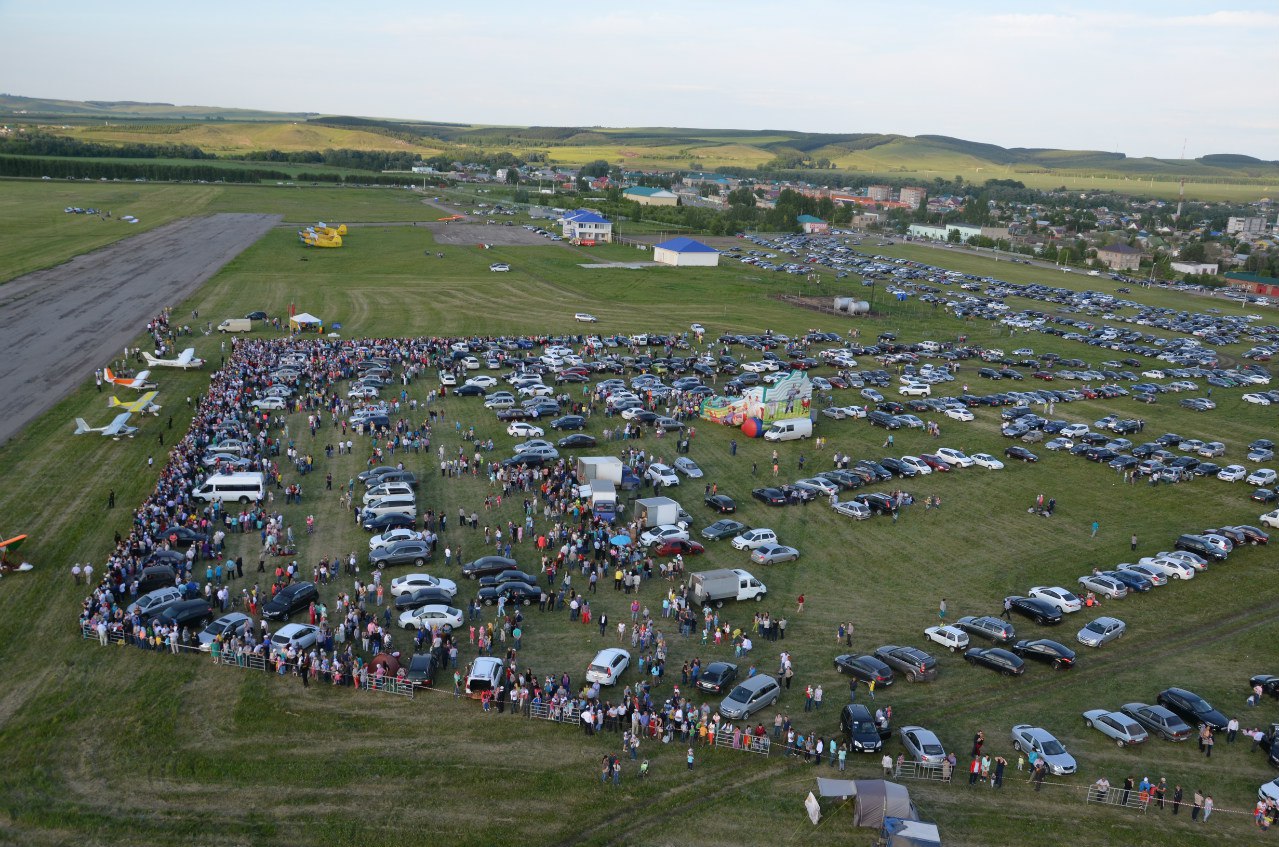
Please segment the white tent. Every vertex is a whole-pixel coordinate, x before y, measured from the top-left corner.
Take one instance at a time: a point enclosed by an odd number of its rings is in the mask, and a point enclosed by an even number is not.
[[[321,319],[305,312],[294,315],[290,319],[290,328],[304,331],[308,330],[321,331],[324,323]]]

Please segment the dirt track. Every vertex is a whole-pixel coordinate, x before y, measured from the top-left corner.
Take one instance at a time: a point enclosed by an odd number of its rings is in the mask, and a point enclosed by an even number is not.
[[[207,217],[185,219],[123,240],[50,269],[34,272],[0,286],[0,372],[0,445],[94,374],[94,370],[120,356],[124,347],[162,307],[176,305],[223,266],[275,226],[277,215],[220,214]]]

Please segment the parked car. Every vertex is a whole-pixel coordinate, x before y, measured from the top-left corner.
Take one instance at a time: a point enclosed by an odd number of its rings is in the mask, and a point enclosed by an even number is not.
[[[711,494],[704,497],[704,503],[717,512],[723,514],[736,512],[736,505],[734,500],[726,494]]]
[[[752,490],[752,497],[770,506],[785,506],[789,502],[786,494],[780,488],[774,487],[760,487]]]
[[[425,541],[417,540],[404,540],[371,551],[369,559],[370,565],[376,568],[384,568],[393,566],[410,564],[419,567],[423,566],[431,559],[431,548]]]
[[[623,648],[605,648],[598,653],[588,666],[586,672],[586,678],[588,682],[610,685],[616,684],[630,663],[630,653]]]
[[[720,693],[734,682],[738,675],[738,666],[732,663],[717,661],[710,664],[703,668],[697,680],[696,687],[701,690],[711,693]]]
[[[262,617],[271,620],[286,620],[293,614],[308,608],[311,602],[319,602],[319,595],[315,584],[310,582],[298,582],[283,587],[262,607]]]
[[[463,614],[461,610],[447,605],[428,605],[413,609],[407,610],[400,615],[399,620],[400,626],[409,630],[426,629],[432,632],[438,631],[443,633],[447,633],[461,626],[463,621]]]
[[[1065,746],[1044,728],[1021,724],[1012,728],[1012,740],[1014,749],[1020,752],[1035,752],[1041,761],[1045,762],[1051,774],[1057,776],[1073,774],[1077,769],[1077,762],[1066,750]]]
[[[862,704],[848,704],[841,710],[840,727],[848,737],[852,752],[875,753],[881,749],[885,740],[891,735],[891,730],[885,725],[878,725],[868,708]]]
[[[1016,636],[1012,624],[992,616],[965,616],[956,621],[956,626],[972,635],[977,635],[999,643],[1009,643],[1015,640]]]
[[[988,453],[977,453],[969,456],[977,466],[985,468],[989,470],[1000,470],[1004,468],[1004,463]]]
[[[1188,740],[1192,734],[1192,728],[1179,716],[1162,706],[1134,702],[1122,705],[1120,712],[1134,719],[1151,733],[1167,741],[1178,742]]]
[[[926,637],[953,652],[966,648],[969,644],[969,636],[967,632],[953,625],[928,627],[924,632]]]
[[[320,634],[320,628],[314,625],[297,623],[291,623],[285,625],[270,636],[273,647],[282,650],[292,648],[303,650],[313,647],[316,643]]]
[[[1077,640],[1084,645],[1092,647],[1098,647],[1122,637],[1126,630],[1126,624],[1121,620],[1111,617],[1103,616],[1095,619],[1080,629],[1077,635]]]
[[[1071,613],[1076,612],[1083,608],[1083,602],[1071,592],[1061,587],[1035,586],[1030,589],[1028,594],[1031,598],[1035,598],[1053,605],[1062,613]]]
[[[896,671],[902,673],[910,682],[935,680],[938,674],[938,667],[936,659],[925,651],[909,646],[883,645],[875,650],[873,655]]]
[[[220,635],[224,644],[230,642],[233,638],[241,636],[252,629],[253,621],[248,615],[238,612],[232,612],[223,615],[210,623],[199,633],[198,638],[201,650],[206,652],[210,651],[213,641]]]
[[[1030,618],[1041,626],[1061,623],[1063,615],[1056,605],[1042,599],[1013,595],[1005,598],[1009,610]]]
[[[513,559],[500,556],[485,556],[465,564],[461,568],[462,575],[470,579],[478,579],[482,576],[498,573],[504,570],[518,569],[518,563]]]
[[[734,519],[721,519],[704,528],[701,532],[702,536],[709,540],[722,540],[740,535],[751,529],[746,525]]]
[[[412,593],[420,589],[427,588],[437,589],[446,592],[451,596],[455,596],[457,592],[456,582],[448,579],[438,578],[426,573],[413,573],[400,576],[391,580],[390,589],[392,596],[399,596]]]
[[[732,546],[737,549],[749,549],[753,550],[761,546],[777,542],[777,536],[773,530],[765,528],[757,528],[745,531],[732,539]]]
[[[909,759],[913,762],[939,766],[946,758],[946,751],[937,736],[931,731],[920,726],[909,725],[901,728],[899,734],[901,742]]]
[[[697,463],[687,456],[681,456],[674,461],[674,469],[691,479],[702,478],[704,475]]]
[[[891,667],[876,657],[869,655],[844,654],[836,657],[834,661],[834,666],[836,670],[843,674],[851,675],[864,682],[874,681],[877,687],[891,686],[895,679],[895,675]]]
[[[1135,719],[1121,712],[1108,711],[1104,709],[1094,709],[1083,712],[1083,717],[1086,726],[1093,728],[1115,741],[1120,748],[1145,742],[1149,737],[1147,732]]]
[[[983,648],[975,647],[966,651],[964,655],[965,661],[972,665],[982,665],[1005,676],[1020,675],[1024,673],[1025,663],[1020,657],[1010,651],[999,648]]]
[[[776,702],[782,693],[781,687],[773,677],[765,674],[758,674],[739,683],[721,703],[719,707],[720,714],[730,720],[742,720]]]
[[[1225,731],[1229,719],[1192,691],[1174,687],[1161,691],[1156,699],[1158,704],[1172,711],[1193,724],[1207,724],[1215,731]]]
[[[1034,463],[1038,461],[1037,455],[1025,448],[1018,445],[1014,445],[1005,449],[1004,453],[1006,457],[1019,460],[1028,463]]]
[[[1046,639],[1036,639],[1034,640],[1019,640],[1013,646],[1012,651],[1023,658],[1031,658],[1048,663],[1055,669],[1068,669],[1075,666],[1076,653],[1057,641]]]
[[[1120,579],[1100,574],[1091,574],[1078,578],[1078,583],[1088,590],[1105,597],[1112,599],[1122,599],[1128,595],[1128,587]]]

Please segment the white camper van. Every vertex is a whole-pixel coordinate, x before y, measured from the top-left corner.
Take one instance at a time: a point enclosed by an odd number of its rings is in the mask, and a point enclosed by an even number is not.
[[[259,472],[238,472],[212,475],[195,487],[192,493],[193,498],[209,503],[214,502],[237,502],[245,504],[262,500],[266,493],[264,473]]]
[[[812,436],[812,421],[808,418],[791,418],[774,421],[762,437],[766,440],[772,442],[793,440],[803,438],[808,438]]]

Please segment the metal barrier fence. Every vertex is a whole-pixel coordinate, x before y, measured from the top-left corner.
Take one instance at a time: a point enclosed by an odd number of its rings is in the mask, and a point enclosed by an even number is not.
[[[297,669],[285,663],[283,674],[278,663],[261,654],[239,653],[222,655],[215,665],[283,676],[297,676]],[[109,629],[106,635],[107,645],[133,646],[145,652],[196,655],[212,658],[211,652],[203,649],[200,645],[182,644],[143,644],[141,638],[129,637],[121,631]],[[373,674],[362,679],[358,676],[343,684],[348,687],[397,695],[414,699],[416,690],[412,683],[389,677],[378,678]],[[82,624],[82,638],[101,642],[102,636],[91,626]],[[318,684],[332,684],[332,679],[313,674],[310,678]]]
[[[953,770],[948,766],[912,761],[904,761],[895,766],[894,777],[898,779],[930,780],[948,783],[952,781]]]
[[[767,735],[759,736],[750,734],[749,727],[739,733],[726,726],[722,726],[713,736],[713,746],[753,753],[767,757],[771,751],[771,740]]]
[[[1150,795],[1134,789],[1115,788],[1117,787],[1100,788],[1091,785],[1085,792],[1084,803],[1097,803],[1141,810],[1143,814],[1148,811],[1150,804]]]

